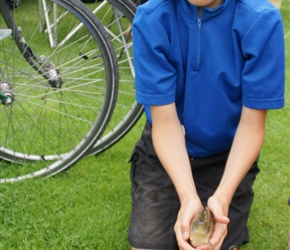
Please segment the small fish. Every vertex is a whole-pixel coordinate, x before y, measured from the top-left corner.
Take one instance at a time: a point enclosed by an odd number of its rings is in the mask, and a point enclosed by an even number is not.
[[[212,212],[206,207],[205,207],[194,217],[191,226],[190,240],[190,244],[194,247],[200,246],[200,245],[208,243],[208,242],[212,235],[214,230],[214,218]]]

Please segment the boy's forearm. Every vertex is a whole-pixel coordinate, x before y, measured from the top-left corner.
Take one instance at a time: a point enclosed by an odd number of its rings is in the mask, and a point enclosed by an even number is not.
[[[176,115],[174,115],[174,107],[170,106],[168,109],[168,114],[165,113],[167,112],[164,108],[156,107],[151,109],[153,122],[152,125],[152,138],[155,150],[163,166],[170,177],[176,189],[180,199],[181,203],[185,200],[192,198],[199,199],[197,194],[193,180],[192,175],[190,164],[188,156],[186,149],[185,142],[184,133],[180,123]]]
[[[229,205],[236,189],[255,161],[258,157],[262,147],[265,133],[266,111],[262,110],[252,110],[244,107],[242,113],[241,119],[234,140],[228,159],[223,177],[218,188],[215,193],[215,196],[218,196],[225,204]]]

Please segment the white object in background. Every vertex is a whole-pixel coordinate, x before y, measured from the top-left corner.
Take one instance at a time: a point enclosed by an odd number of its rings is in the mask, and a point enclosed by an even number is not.
[[[10,29],[0,29],[0,40],[1,40],[9,36],[12,32]]]

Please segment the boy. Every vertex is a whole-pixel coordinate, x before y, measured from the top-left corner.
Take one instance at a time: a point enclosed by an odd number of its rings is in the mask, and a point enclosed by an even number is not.
[[[265,130],[266,110],[282,108],[284,104],[284,44],[283,25],[279,11],[266,0],[152,0],[138,7],[133,24],[134,56],[136,75],[136,97],[138,102],[144,104],[146,115],[148,120],[141,138],[136,144],[131,160],[132,164],[131,176],[132,180],[132,207],[129,240],[133,249],[180,249],[185,250],[200,249],[237,249],[242,245],[249,241],[246,225],[253,196],[252,186],[258,170],[257,161],[263,142]],[[215,219],[215,230],[209,242],[194,249],[188,242],[191,220],[203,206],[207,206],[213,212]]]

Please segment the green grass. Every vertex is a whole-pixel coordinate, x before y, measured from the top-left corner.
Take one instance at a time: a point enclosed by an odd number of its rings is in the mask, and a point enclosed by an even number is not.
[[[290,72],[289,68],[290,64],[290,2],[283,1],[281,11],[283,18],[285,29],[286,55],[286,104],[284,109],[272,111],[268,111],[267,124],[267,133],[260,160],[260,167],[261,171],[254,185],[255,197],[250,216],[248,225],[249,225],[251,243],[242,248],[244,250],[253,250],[268,249],[287,250],[288,230],[290,233],[290,208],[287,203],[290,196],[290,141],[290,128],[289,124],[290,118],[290,90],[289,86],[290,82]]]
[[[94,157],[84,158],[72,168],[65,172],[48,179],[41,179],[29,180],[18,183],[0,185],[0,250],[15,249],[71,249],[128,250],[127,230],[129,223],[130,205],[130,184],[129,175],[130,169],[128,161],[135,142],[139,138],[144,122],[144,116],[128,135],[108,150]],[[251,242],[241,250],[287,250],[287,235],[290,230],[290,209],[287,203],[290,193],[290,176],[289,172],[290,158],[290,124],[290,69],[290,2],[284,1],[281,10],[284,19],[287,56],[286,93],[286,106],[283,110],[270,111],[268,115],[266,140],[261,154],[260,163],[261,172],[258,176],[254,186],[255,198],[249,220],[249,226]]]
[[[19,183],[0,185],[0,215],[2,223],[0,230],[0,249],[128,249],[127,234],[130,206],[129,164],[127,162],[134,144],[138,137],[143,122],[141,121],[129,135],[109,150],[97,156],[84,159],[68,171],[51,178],[43,180],[30,180]]]

